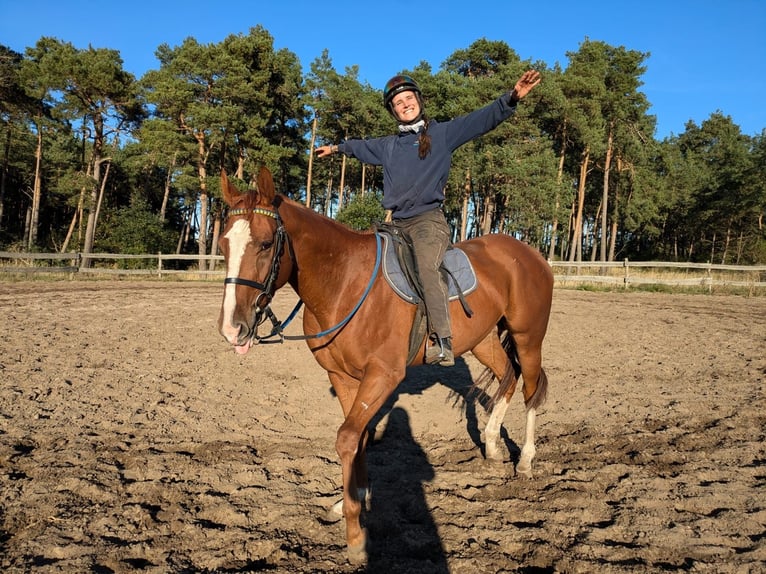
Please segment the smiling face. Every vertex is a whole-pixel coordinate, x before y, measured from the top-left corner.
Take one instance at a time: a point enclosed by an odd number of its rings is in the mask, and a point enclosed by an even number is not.
[[[419,117],[421,110],[420,103],[418,98],[414,91],[407,90],[399,93],[391,100],[391,105],[397,118],[401,123],[408,124],[414,121]]]

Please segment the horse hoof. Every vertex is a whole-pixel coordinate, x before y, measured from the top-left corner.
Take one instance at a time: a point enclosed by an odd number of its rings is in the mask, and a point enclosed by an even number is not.
[[[524,478],[528,479],[532,479],[533,477],[533,473],[531,467],[517,467],[516,470],[516,474]]]
[[[486,449],[485,456],[486,460],[491,461],[495,461],[502,462],[504,459],[503,455],[499,449],[495,448]]]
[[[348,559],[351,564],[355,566],[364,565],[368,563],[368,555],[366,545],[366,532],[364,532],[364,536],[361,542],[355,545],[349,545],[347,550],[348,554]]]
[[[339,522],[343,517],[342,510],[343,512],[343,500],[340,500],[327,510],[324,515],[321,521],[326,524],[333,524]]]

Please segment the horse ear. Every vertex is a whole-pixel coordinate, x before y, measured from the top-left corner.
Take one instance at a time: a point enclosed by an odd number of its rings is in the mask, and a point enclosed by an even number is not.
[[[221,176],[221,187],[224,200],[229,207],[233,207],[237,199],[241,194],[237,188],[229,182],[226,172],[222,169]]]
[[[262,199],[271,204],[275,196],[275,189],[272,176],[269,170],[264,166],[262,166],[259,172],[257,181],[258,191]]]

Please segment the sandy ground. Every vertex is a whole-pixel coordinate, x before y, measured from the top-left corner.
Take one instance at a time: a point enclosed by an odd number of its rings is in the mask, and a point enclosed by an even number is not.
[[[414,367],[378,418],[368,458],[373,485],[372,509],[363,516],[372,544],[369,564],[360,570],[346,563],[343,523],[325,523],[325,512],[340,496],[340,470],[333,443],[342,416],[325,377],[303,342],[261,345],[242,358],[231,351],[215,329],[223,287],[212,283],[63,282],[0,282],[0,572],[167,573],[258,572],[485,573],[766,572],[766,298],[556,290],[544,358],[550,381],[549,401],[539,415],[535,479],[514,477],[513,465],[523,436],[523,404],[517,395],[506,419],[508,461],[490,464],[482,458],[481,432],[488,413],[463,398],[480,366],[468,355],[453,368]],[[275,309],[283,318],[296,302],[290,291],[279,293]]]

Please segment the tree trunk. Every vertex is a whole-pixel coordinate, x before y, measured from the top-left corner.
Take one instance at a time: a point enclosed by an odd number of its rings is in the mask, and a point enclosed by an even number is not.
[[[166,220],[166,211],[171,187],[172,177],[175,167],[178,152],[174,152],[174,154],[170,164],[168,167],[168,171],[164,187],[163,199],[160,211],[159,218],[161,222]]]
[[[311,136],[309,150],[308,167],[306,187],[306,199],[305,203],[306,207],[311,207],[311,191],[313,172],[314,148],[316,139],[317,127],[317,116],[315,115],[312,123]]]
[[[105,189],[109,174],[111,165],[111,161],[107,161],[105,172],[101,182],[96,209],[95,216],[95,221],[97,222],[100,216],[101,209],[103,200],[105,193]]]
[[[332,186],[332,176],[328,181],[326,193],[325,202],[323,209],[323,212],[326,216],[331,217],[331,208]]]
[[[741,258],[743,252],[744,244],[744,233],[741,229],[737,241],[737,249],[736,254],[737,252],[735,264],[738,265],[740,264]]]
[[[616,254],[616,238],[618,230],[618,225],[616,217],[611,223],[610,242],[608,257],[608,261],[614,261]]]
[[[731,218],[728,224],[724,241],[724,244],[721,256],[721,264],[725,264],[730,244],[731,236]]]
[[[558,212],[560,205],[559,191],[563,178],[563,174],[565,162],[565,151],[563,146],[560,154],[557,172],[557,183],[559,187],[556,192],[555,197],[555,208],[554,215],[551,227],[551,237],[548,255],[548,258],[551,262],[555,256],[556,243],[558,223]]]
[[[471,192],[471,172],[469,166],[466,171],[461,213],[460,241],[466,240],[467,236],[468,208],[469,200]]]
[[[338,210],[342,209],[343,205],[344,197],[345,179],[346,163],[346,157],[343,153],[341,160],[341,172],[339,189]]]
[[[80,194],[77,207],[75,211],[72,219],[66,236],[63,244],[61,248],[62,253],[66,252],[72,236],[76,225],[82,218],[83,206],[85,194],[85,190],[86,189],[82,188]]]
[[[237,167],[235,173],[235,177],[243,181],[245,177],[245,150],[240,146],[237,157]],[[223,170],[223,165],[221,167]]]
[[[495,199],[493,194],[488,190],[483,203],[483,211],[481,217],[479,230],[481,235],[486,235],[491,232],[493,219],[495,211]]]
[[[0,229],[2,229],[4,206],[6,190],[7,177],[9,170],[9,160],[12,137],[11,125],[9,123],[6,138],[3,155],[3,163],[2,168],[0,171]]]
[[[41,187],[42,139],[42,131],[41,122],[37,122],[37,141],[35,153],[35,170],[32,199],[31,215],[29,229],[28,244],[28,248],[31,252],[33,248],[37,243],[37,239],[39,223],[39,217],[41,198]]]
[[[560,254],[559,256],[562,261],[568,258],[566,253],[571,249],[574,230],[574,220],[576,209],[576,197],[573,197],[570,207],[568,216],[566,234],[567,242],[562,241],[560,245]]]
[[[215,216],[213,224],[213,234],[210,252],[210,255],[213,256],[217,255],[218,241],[220,234],[221,227],[222,221],[222,212]],[[212,257],[209,259],[207,268],[211,271],[215,268],[216,261]]]
[[[607,250],[608,204],[609,179],[610,175],[613,151],[613,140],[614,122],[610,123],[608,136],[603,178],[602,205],[601,222],[601,226],[600,261],[606,262]]]
[[[572,241],[569,257],[570,262],[582,260],[582,237],[583,213],[586,183],[590,157],[589,147],[587,147],[583,154],[580,169],[577,198],[577,204]]]
[[[184,245],[188,244],[191,225],[191,211],[188,207],[184,210],[183,221],[183,226],[177,243],[176,254],[181,254],[183,250]]]
[[[346,160],[347,158],[345,154],[341,154],[341,169],[339,186],[338,201],[338,211],[342,208],[343,204],[344,197],[345,179],[345,173],[347,164]],[[348,132],[345,133],[345,138],[348,139]]]
[[[86,207],[88,213],[86,223],[85,238],[82,251],[86,255],[92,253],[95,235],[96,223],[96,208],[98,199],[101,177],[101,160],[103,145],[103,136],[102,134],[103,126],[99,126],[94,120],[94,142],[91,163],[93,171],[93,183],[89,191],[90,199]],[[92,263],[88,257],[83,257],[82,264],[83,267],[91,267]]]
[[[601,210],[602,206],[599,203],[594,221],[591,234],[592,239],[591,244],[591,255],[590,259],[592,262],[596,261],[600,237],[602,241],[601,245],[603,245],[603,237],[605,234],[603,230],[601,230],[601,234],[599,236],[599,215],[601,214]]]
[[[205,257],[207,254],[208,212],[208,197],[206,181],[206,156],[205,135],[201,133],[196,135],[198,143],[197,169],[200,188],[200,200],[198,238],[198,267],[200,271],[205,271],[207,267]]]
[[[616,254],[616,242],[618,230],[620,190],[619,181],[614,187],[614,198],[612,204],[612,222],[610,226],[609,240],[608,261],[614,261]],[[619,154],[616,158],[616,166],[618,174],[622,173],[623,167]]]

